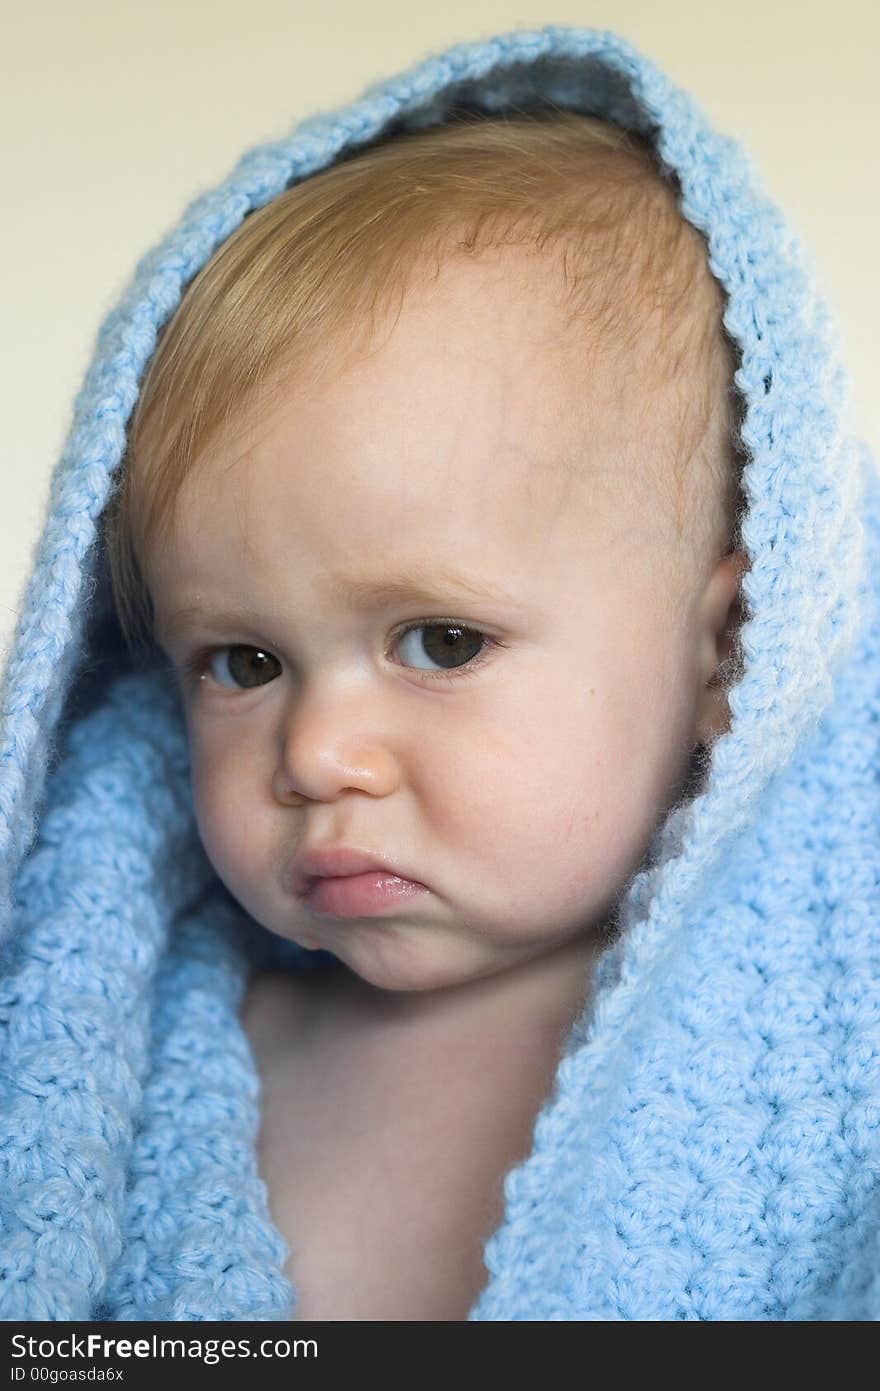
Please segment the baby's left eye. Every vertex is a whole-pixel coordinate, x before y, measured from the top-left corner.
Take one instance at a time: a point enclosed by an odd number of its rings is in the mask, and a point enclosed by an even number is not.
[[[468,675],[479,665],[486,649],[496,644],[493,639],[475,629],[450,621],[444,620],[410,625],[396,640],[394,645],[402,650],[408,648],[407,656],[411,662],[426,655],[429,661],[438,663],[446,670],[431,671],[421,667],[416,668],[428,676],[443,678],[457,674]],[[417,633],[425,636],[417,638]]]

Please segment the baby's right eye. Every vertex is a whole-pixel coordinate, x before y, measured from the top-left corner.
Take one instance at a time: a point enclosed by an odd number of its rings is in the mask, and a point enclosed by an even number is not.
[[[227,689],[250,689],[266,684],[278,675],[281,668],[277,658],[263,649],[247,645],[232,645],[202,650],[184,663],[183,670],[188,681],[198,681],[204,678],[209,672],[218,685]],[[232,677],[232,686],[226,686],[219,673],[224,667]]]

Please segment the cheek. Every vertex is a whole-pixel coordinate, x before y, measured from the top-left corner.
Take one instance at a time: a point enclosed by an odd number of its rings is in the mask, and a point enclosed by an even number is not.
[[[204,849],[218,873],[231,890],[246,876],[253,861],[253,850],[258,838],[255,812],[258,805],[255,788],[251,794],[251,777],[248,772],[249,761],[241,749],[240,742],[233,738],[210,741],[191,740],[190,747],[192,792],[197,825]],[[250,808],[249,814],[242,815],[245,807]]]
[[[616,682],[604,685],[571,676],[555,687],[530,683],[529,698],[512,705],[466,747],[447,745],[452,755],[436,765],[437,784],[446,790],[435,802],[435,826],[441,839],[459,851],[470,881],[492,891],[514,917],[543,907],[551,915],[597,910],[614,899],[621,885],[641,860],[663,807],[661,800],[670,776],[669,739],[660,692]]]

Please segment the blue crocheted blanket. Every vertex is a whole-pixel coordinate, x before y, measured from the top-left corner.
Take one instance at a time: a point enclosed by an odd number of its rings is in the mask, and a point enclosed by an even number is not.
[[[588,1006],[571,1031],[527,1157],[506,1175],[504,1217],[484,1248],[488,1278],[469,1319],[871,1319],[880,1317],[880,753],[878,619],[880,484],[847,419],[848,390],[826,314],[801,250],[743,156],[660,71],[612,33],[552,26],[459,45],[367,90],[356,103],[303,120],[287,138],[248,151],[220,187],[199,197],[137,270],[100,331],[61,459],[4,676],[0,753],[0,1314],[4,1319],[261,1320],[288,1317],[296,1300],[256,1162],[259,1084],[238,1014],[249,970],[270,960],[305,969],[310,954],[269,942],[219,884],[196,833],[180,707],[162,676],[125,668],[97,524],[124,452],[127,425],[161,328],[195,275],[246,215],[355,145],[442,121],[454,110],[497,112],[546,102],[597,114],[648,136],[679,183],[682,213],[707,237],[712,269],[727,295],[726,324],[742,353],[746,573],[743,676],[730,695],[732,718],[698,792],[668,812],[648,861],[620,903],[620,934],[598,959]]]

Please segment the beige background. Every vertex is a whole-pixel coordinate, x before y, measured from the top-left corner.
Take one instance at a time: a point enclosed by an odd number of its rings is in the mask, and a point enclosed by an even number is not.
[[[545,0],[535,4],[502,0],[365,0],[312,4],[294,0],[54,0],[0,0],[3,7],[0,107],[3,134],[2,335],[3,504],[0,514],[0,660],[2,668],[43,518],[50,473],[60,452],[99,324],[118,297],[138,258],[175,224],[186,203],[224,177],[249,145],[284,135],[301,115],[354,99],[364,87],[450,44],[553,23],[615,29],[656,60],[676,82],[692,90],[716,125],[746,142],[765,181],[809,246],[844,337],[854,382],[857,424],[880,457],[880,394],[876,391],[875,326],[878,308],[880,216],[876,55],[880,46],[880,4],[875,0],[780,3],[776,0]]]

